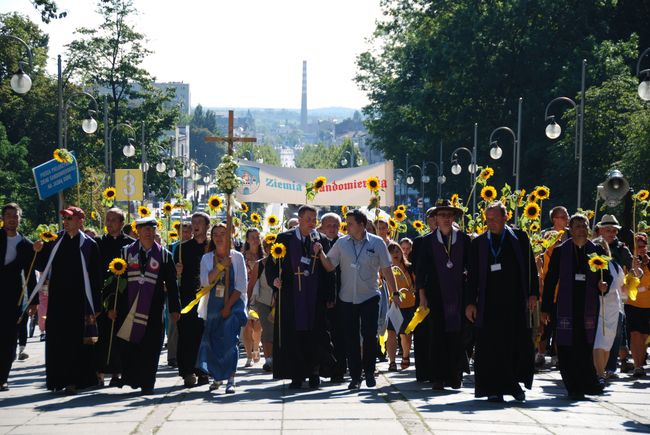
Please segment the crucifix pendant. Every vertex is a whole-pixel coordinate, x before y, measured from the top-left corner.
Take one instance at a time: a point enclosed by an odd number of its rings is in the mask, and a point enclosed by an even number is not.
[[[301,285],[301,278],[305,273],[299,269],[301,268],[299,267],[298,266],[298,271],[293,274],[298,276],[299,291],[301,291],[302,290]]]

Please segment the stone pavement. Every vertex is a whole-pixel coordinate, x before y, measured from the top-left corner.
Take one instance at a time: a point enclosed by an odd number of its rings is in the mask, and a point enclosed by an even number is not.
[[[544,433],[569,434],[627,432],[650,433],[650,379],[634,380],[625,375],[609,387],[606,395],[587,402],[574,403],[561,399],[564,392],[558,371],[545,371],[536,376],[533,390],[527,393],[527,403],[494,404],[473,398],[472,376],[465,376],[465,386],[459,391],[435,394],[425,385],[415,383],[413,367],[401,372],[379,374],[377,389],[349,393],[345,384],[324,383],[319,390],[303,390],[297,393],[287,389],[288,382],[275,381],[261,370],[261,363],[249,369],[239,369],[237,394],[226,396],[222,388],[210,394],[205,386],[189,389],[183,388],[181,379],[171,369],[161,366],[154,395],[145,397],[126,387],[84,391],[75,396],[65,396],[44,390],[44,345],[31,338],[27,348],[30,359],[16,362],[10,378],[10,391],[0,394],[0,434],[56,434],[147,433],[182,435],[223,432],[272,433],[300,431],[314,433],[468,433],[490,432],[507,433]],[[388,364],[382,363],[378,367],[384,371]],[[167,361],[163,352],[161,362]]]

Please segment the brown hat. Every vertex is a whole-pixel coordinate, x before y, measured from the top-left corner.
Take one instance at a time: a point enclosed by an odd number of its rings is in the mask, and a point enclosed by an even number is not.
[[[60,214],[65,217],[70,216],[75,216],[79,218],[80,219],[85,219],[85,213],[81,208],[73,206],[70,206],[60,211]]]
[[[463,210],[457,207],[452,205],[451,201],[446,199],[438,199],[435,206],[431,212],[431,215],[434,216],[439,212],[444,211],[450,211],[454,213],[455,217],[459,217],[463,215]]]

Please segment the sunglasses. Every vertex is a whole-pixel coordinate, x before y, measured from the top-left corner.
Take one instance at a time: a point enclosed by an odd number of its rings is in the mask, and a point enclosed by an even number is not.
[[[74,219],[74,217],[72,216],[67,216],[63,218],[63,220],[68,221],[70,221]]]

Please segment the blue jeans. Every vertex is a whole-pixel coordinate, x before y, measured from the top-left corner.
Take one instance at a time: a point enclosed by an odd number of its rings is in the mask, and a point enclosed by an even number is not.
[[[360,381],[362,368],[367,376],[374,376],[376,357],[377,335],[377,331],[379,308],[379,296],[375,296],[362,303],[358,304],[349,303],[339,300],[342,322],[348,328],[345,335],[346,351],[350,375],[353,381]],[[363,356],[362,358],[361,351],[360,334],[363,341]]]

